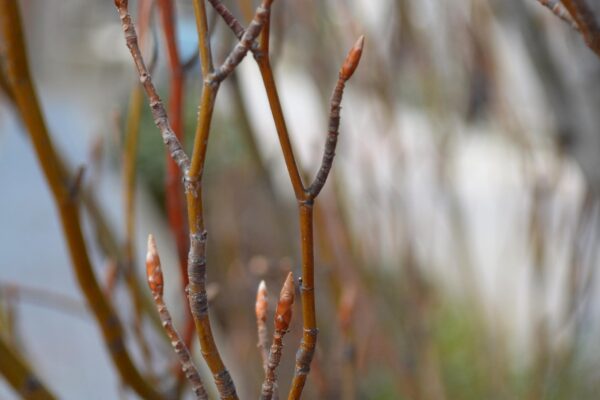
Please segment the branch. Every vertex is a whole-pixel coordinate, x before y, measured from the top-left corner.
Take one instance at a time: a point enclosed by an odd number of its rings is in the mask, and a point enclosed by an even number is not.
[[[164,329],[169,338],[181,365],[181,368],[192,387],[194,393],[197,399],[208,399],[208,397],[197,369],[193,362],[189,351],[173,324],[171,316],[163,299],[163,277],[160,260],[155,241],[153,236],[149,234],[148,241],[148,250],[146,260],[146,271],[147,281],[153,296],[153,299],[160,317]]]
[[[175,162],[182,171],[186,171],[189,167],[190,162],[188,157],[185,153],[181,144],[172,129],[169,122],[166,111],[153,83],[149,72],[144,62],[141,51],[138,44],[137,35],[131,17],[128,12],[128,0],[115,0],[115,4],[118,10],[125,36],[127,46],[131,53],[137,70],[140,77],[140,81],[149,99],[151,109],[154,121],[160,131],[164,142],[171,156]]]
[[[144,378],[134,364],[125,346],[123,330],[117,315],[101,289],[95,276],[87,251],[81,227],[78,207],[70,195],[63,179],[62,166],[50,137],[35,91],[29,70],[21,20],[17,2],[13,0],[0,0],[0,16],[6,54],[6,77],[11,86],[18,108],[28,130],[34,147],[58,211],[76,277],[79,284],[102,332],[103,338],[123,382],[133,388],[141,397],[149,399],[160,399],[160,395]]]
[[[577,24],[582,35],[588,47],[600,57],[600,29],[593,13],[585,1],[586,0],[562,0],[563,4]]]
[[[297,200],[302,201],[306,200],[306,195],[293,150],[290,140],[281,104],[277,90],[268,54],[268,42],[263,38],[268,37],[269,33],[270,18],[266,19],[261,42],[263,47],[255,42],[250,45],[250,51],[252,51],[259,67],[269,102],[284,159],[291,183]],[[209,0],[210,3],[230,27],[239,40],[245,33],[241,25],[227,8],[220,0]],[[266,46],[267,53],[264,51]]]
[[[569,25],[569,26],[577,31],[580,31],[579,28],[571,16],[564,8],[561,4],[559,0],[537,0],[540,4],[549,10],[557,17],[562,20]]]
[[[29,366],[18,354],[14,352],[0,334],[0,373],[5,377],[7,381],[20,396],[25,399],[40,400],[53,400],[55,398],[39,379]]]
[[[330,103],[329,124],[328,133],[321,165],[314,180],[307,191],[313,200],[319,194],[325,183],[331,169],[335,153],[339,131],[340,119],[341,103],[346,82],[350,79],[359,64],[363,49],[364,43],[364,36],[361,35],[350,51],[339,73],[339,78],[331,98]]]
[[[273,336],[273,342],[269,354],[265,380],[262,386],[261,400],[271,400],[273,393],[277,386],[277,382],[276,369],[280,362],[283,345],[283,336],[287,333],[292,316],[292,309],[295,292],[293,276],[290,271],[285,281],[281,290],[274,321],[275,328]]]

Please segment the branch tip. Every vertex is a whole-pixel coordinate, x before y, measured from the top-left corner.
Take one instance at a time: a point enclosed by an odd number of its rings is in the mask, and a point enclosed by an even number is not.
[[[355,43],[349,52],[345,60],[343,65],[340,70],[340,78],[345,81],[349,80],[355,71],[359,63],[361,58],[364,45],[364,35],[361,35]]]
[[[292,308],[294,301],[295,292],[293,275],[291,271],[287,277],[281,290],[275,316],[275,329],[279,331],[287,331],[292,317]]]
[[[255,309],[257,321],[265,322],[267,318],[268,304],[268,293],[266,285],[264,279],[259,284],[257,293]]]
[[[148,238],[148,249],[146,259],[146,274],[149,287],[153,294],[162,297],[164,284],[163,275],[160,263],[160,259],[158,253],[155,240],[151,233]]]

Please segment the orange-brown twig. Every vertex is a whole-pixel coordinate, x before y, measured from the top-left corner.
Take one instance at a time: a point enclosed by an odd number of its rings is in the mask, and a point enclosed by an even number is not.
[[[277,387],[276,369],[280,362],[283,345],[283,337],[288,330],[292,316],[292,310],[295,294],[294,282],[292,273],[290,272],[285,281],[281,290],[274,320],[274,328],[273,340],[269,354],[265,380],[262,386],[261,400],[270,400],[273,396],[274,391]]]
[[[257,292],[255,307],[255,312],[257,324],[258,342],[258,347],[260,351],[263,364],[263,368],[266,372],[268,361],[268,330],[266,324],[268,309],[268,292],[264,280],[260,282]]]
[[[150,399],[160,399],[160,395],[141,375],[126,350],[122,328],[117,316],[99,285],[90,262],[80,223],[78,206],[68,189],[68,183],[64,182],[61,165],[48,132],[41,109],[39,105],[29,70],[18,3],[12,0],[0,0],[1,25],[6,53],[6,75],[21,115],[28,130],[39,161],[59,212],[62,226],[78,282],[101,329],[105,343],[124,383],[130,386],[142,397]]]
[[[194,393],[198,399],[208,399],[208,397],[197,369],[193,362],[187,346],[185,344],[173,325],[171,316],[163,299],[163,294],[164,280],[161,267],[160,259],[155,241],[152,235],[148,236],[148,250],[146,260],[146,271],[147,281],[152,293],[154,301],[165,331],[169,338],[181,365],[181,368],[192,387]]]

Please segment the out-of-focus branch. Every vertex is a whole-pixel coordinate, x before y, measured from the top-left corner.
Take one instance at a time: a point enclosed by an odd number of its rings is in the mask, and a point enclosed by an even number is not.
[[[70,194],[61,174],[61,167],[43,117],[29,70],[18,3],[12,0],[0,0],[0,15],[6,53],[6,75],[22,117],[28,130],[39,161],[59,212],[62,227],[78,282],[101,329],[105,343],[124,383],[133,388],[140,396],[150,399],[157,399],[161,397],[141,375],[131,359],[125,346],[122,328],[117,316],[97,281],[87,253],[85,240],[81,228],[78,206]]]
[[[572,28],[579,31],[579,28],[569,13],[565,10],[563,6],[560,2],[560,0],[537,0],[540,4],[550,10],[553,14],[566,23]]]
[[[563,4],[577,24],[582,35],[588,47],[600,57],[600,28],[597,22],[594,14],[587,4],[585,0],[562,0]]]
[[[39,379],[28,364],[17,354],[11,348],[5,341],[1,334],[0,337],[0,372],[16,392],[25,399],[32,400],[51,400],[55,398]]]

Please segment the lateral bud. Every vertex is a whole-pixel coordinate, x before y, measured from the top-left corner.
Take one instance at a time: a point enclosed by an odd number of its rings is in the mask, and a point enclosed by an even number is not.
[[[288,330],[292,316],[292,308],[295,294],[294,281],[292,272],[290,272],[285,281],[281,291],[275,315],[275,330],[284,332]]]
[[[153,295],[163,296],[163,291],[164,283],[162,270],[154,236],[150,234],[148,238],[148,247],[146,259],[146,274],[149,287]]]
[[[349,80],[355,71],[360,61],[362,54],[364,43],[364,35],[361,35],[349,52],[340,70],[339,75],[341,79],[345,81]]]

